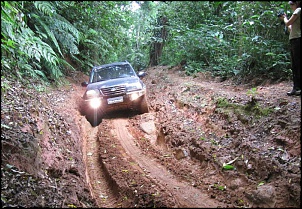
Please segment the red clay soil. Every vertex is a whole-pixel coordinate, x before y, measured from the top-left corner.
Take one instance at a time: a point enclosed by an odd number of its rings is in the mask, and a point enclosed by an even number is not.
[[[106,116],[97,127],[93,127],[79,112],[79,106],[84,90],[80,83],[89,79],[84,74],[76,72],[68,79],[69,83],[56,89],[50,87],[44,90],[24,88],[23,84],[7,79],[1,81],[11,86],[1,94],[1,143],[2,147],[1,180],[1,207],[77,207],[130,208],[137,207],[210,208],[265,208],[269,207],[282,208],[300,208],[301,178],[301,96],[288,97],[285,93],[291,89],[291,82],[265,83],[255,86],[251,83],[244,85],[236,85],[230,80],[220,82],[203,73],[198,74],[194,78],[186,76],[180,68],[157,67],[145,69],[148,75],[143,79],[147,86],[148,92],[149,113],[139,115],[134,112],[118,112]]]

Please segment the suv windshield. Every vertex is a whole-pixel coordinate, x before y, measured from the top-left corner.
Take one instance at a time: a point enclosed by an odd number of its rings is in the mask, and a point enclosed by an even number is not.
[[[135,76],[135,73],[131,66],[127,65],[114,65],[105,67],[97,69],[96,69],[93,75],[92,83],[111,79],[122,78],[128,77]]]

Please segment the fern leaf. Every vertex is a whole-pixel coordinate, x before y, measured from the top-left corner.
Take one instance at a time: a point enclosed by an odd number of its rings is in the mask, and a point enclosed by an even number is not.
[[[54,44],[56,48],[62,57],[63,57],[63,55],[61,51],[60,47],[56,39],[54,34],[44,22],[40,20],[42,19],[39,18],[39,16],[35,15],[32,16],[36,18],[36,19],[41,25],[47,33],[47,35],[51,40]]]
[[[63,64],[64,65],[64,69],[65,68],[69,67],[71,70],[75,71],[76,69],[64,59],[59,59],[60,64]]]
[[[96,45],[98,44],[94,41],[89,39],[83,40],[84,43],[93,44],[91,45]]]
[[[63,17],[59,15],[57,15],[55,20],[54,25],[58,26],[56,27],[62,30],[67,32],[67,31],[71,32],[71,34],[76,38],[76,42],[78,45],[79,37],[79,31],[70,23]]]
[[[51,16],[53,15],[55,10],[52,7],[52,6],[49,2],[45,1],[34,1],[34,6],[40,11],[46,15]]]
[[[10,4],[8,3],[10,2],[5,1],[2,6],[2,1],[1,4],[1,25],[5,22],[15,26],[17,26],[16,19],[16,15],[18,12],[18,10]],[[1,31],[2,33],[2,28]]]
[[[36,75],[40,75],[45,81],[47,78],[43,71],[39,70],[34,70],[34,72]]]

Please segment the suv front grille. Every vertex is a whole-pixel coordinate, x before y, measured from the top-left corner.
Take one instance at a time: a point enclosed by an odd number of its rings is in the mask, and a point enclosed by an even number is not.
[[[126,86],[124,85],[120,86],[116,86],[104,88],[101,88],[101,91],[104,96],[111,96],[124,94],[126,91]]]

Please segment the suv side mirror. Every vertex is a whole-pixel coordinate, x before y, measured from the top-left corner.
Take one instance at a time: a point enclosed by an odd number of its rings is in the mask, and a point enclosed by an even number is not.
[[[84,81],[86,82],[82,82],[81,85],[83,87],[87,87],[88,83],[89,82]]]
[[[146,76],[148,74],[145,72],[142,71],[138,72],[138,77],[141,77],[139,78]]]

